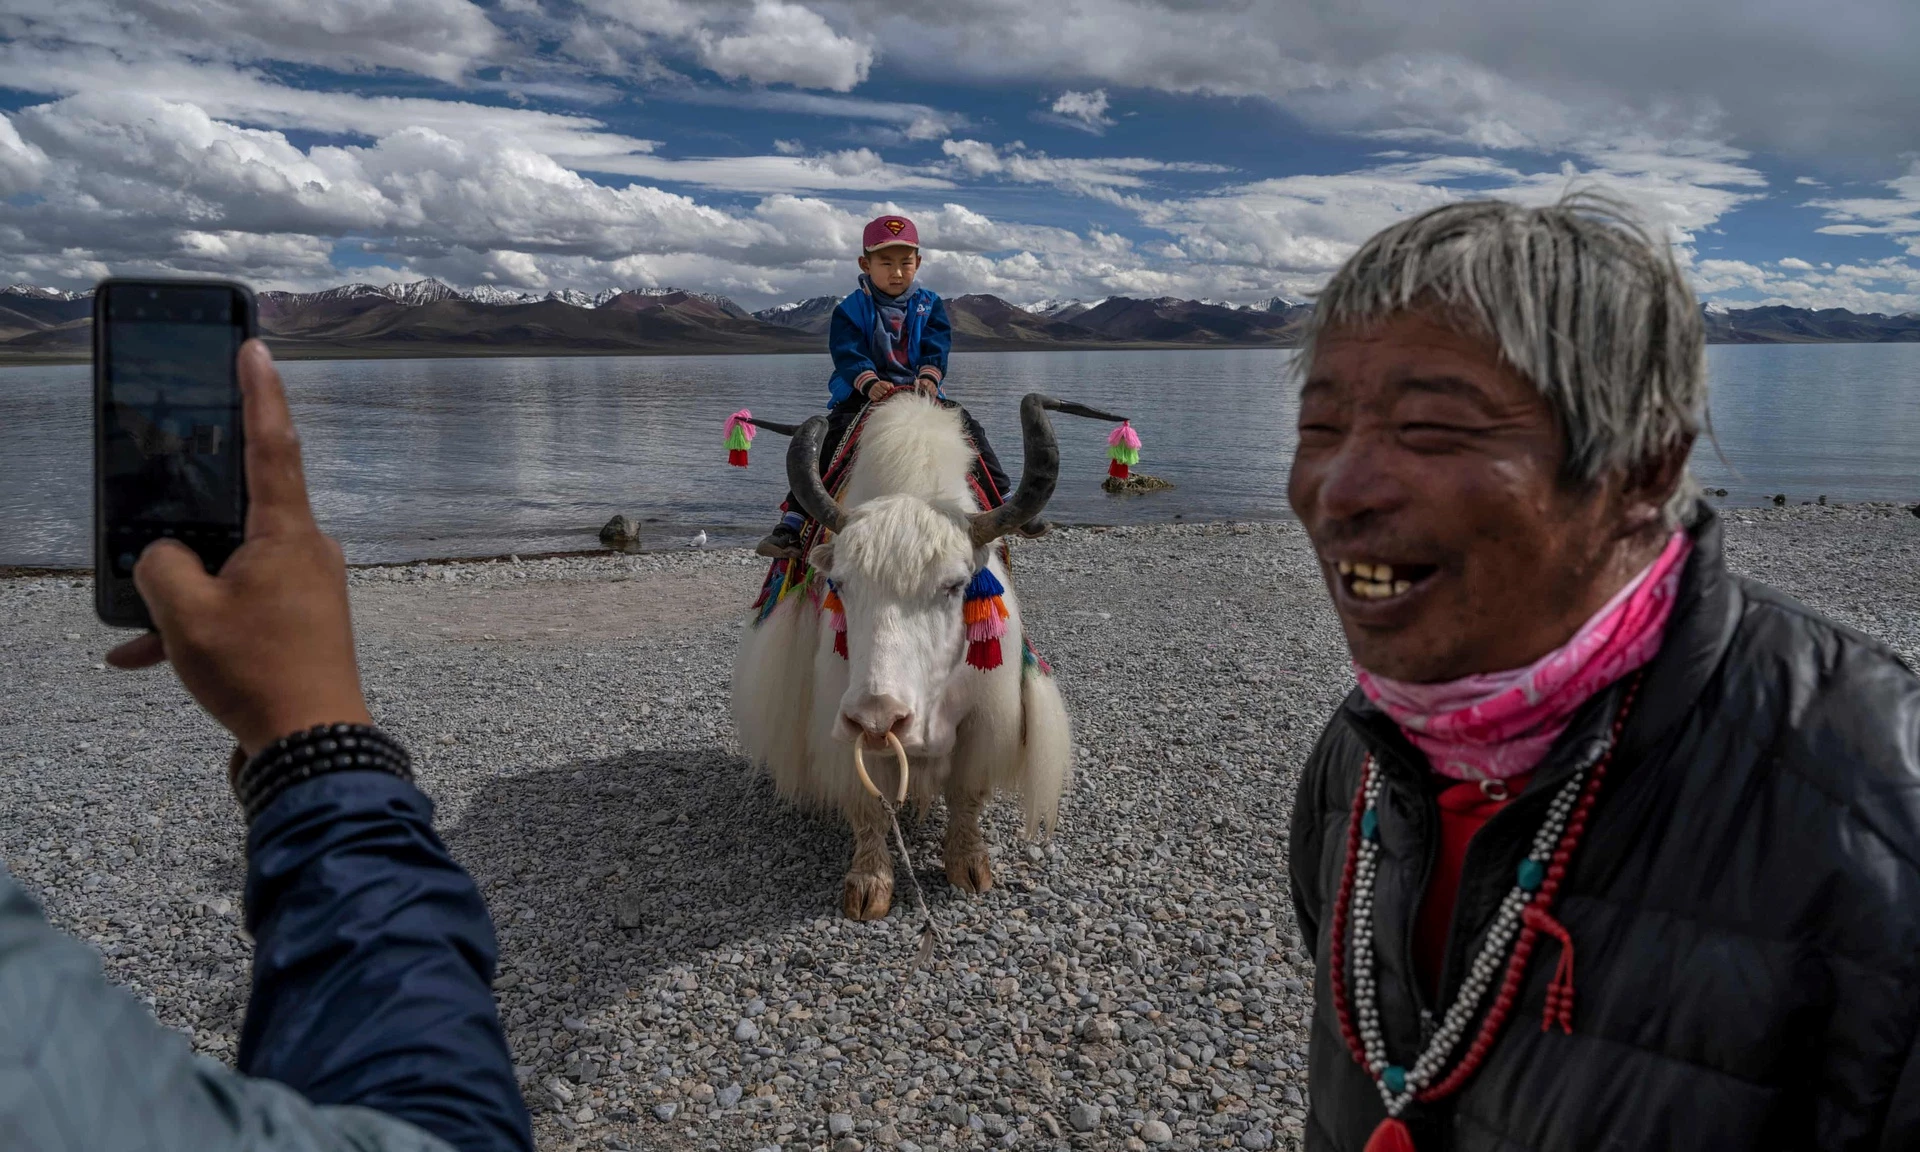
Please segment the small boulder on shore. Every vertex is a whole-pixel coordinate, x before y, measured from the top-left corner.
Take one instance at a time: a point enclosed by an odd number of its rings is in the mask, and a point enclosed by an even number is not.
[[[1109,475],[1102,483],[1102,489],[1111,494],[1135,494],[1173,489],[1174,485],[1170,482],[1160,478],[1140,473],[1135,473],[1125,480],[1121,480]]]
[[[599,539],[611,548],[626,548],[639,544],[640,532],[638,522],[625,515],[616,515],[599,531]]]

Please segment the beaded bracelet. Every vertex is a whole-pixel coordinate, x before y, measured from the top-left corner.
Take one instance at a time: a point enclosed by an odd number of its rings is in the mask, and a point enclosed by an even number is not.
[[[326,773],[350,770],[384,771],[411,782],[410,757],[402,746],[374,726],[338,723],[320,725],[276,739],[251,758],[234,778],[233,789],[249,824],[280,795],[294,784]]]

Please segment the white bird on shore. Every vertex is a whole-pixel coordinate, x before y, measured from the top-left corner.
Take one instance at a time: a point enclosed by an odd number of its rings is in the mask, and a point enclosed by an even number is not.
[[[689,547],[694,548],[704,548],[708,540],[707,533],[703,530],[695,534],[690,541]]]

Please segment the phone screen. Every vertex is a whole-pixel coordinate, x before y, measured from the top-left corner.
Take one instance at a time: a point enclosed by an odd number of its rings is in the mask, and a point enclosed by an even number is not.
[[[214,571],[243,539],[245,507],[240,404],[234,357],[250,329],[246,295],[229,285],[108,283],[102,287],[97,309],[98,474],[99,528],[97,577],[131,586],[131,571],[142,550],[157,537],[174,537],[197,552]],[[102,617],[116,601],[124,623],[145,623],[145,612],[136,595],[102,588]]]

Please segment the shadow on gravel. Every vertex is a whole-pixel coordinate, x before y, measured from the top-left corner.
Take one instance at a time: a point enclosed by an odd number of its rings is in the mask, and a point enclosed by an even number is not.
[[[775,795],[769,782],[747,768],[745,760],[713,747],[638,752],[501,778],[484,784],[447,840],[487,894],[506,959],[532,962],[551,949],[576,955],[591,941],[600,961],[638,961],[642,972],[693,960],[694,953],[771,937],[790,925],[838,915],[841,881],[851,854],[851,834],[840,818],[804,814]],[[934,857],[917,859],[932,901],[945,894]]]

